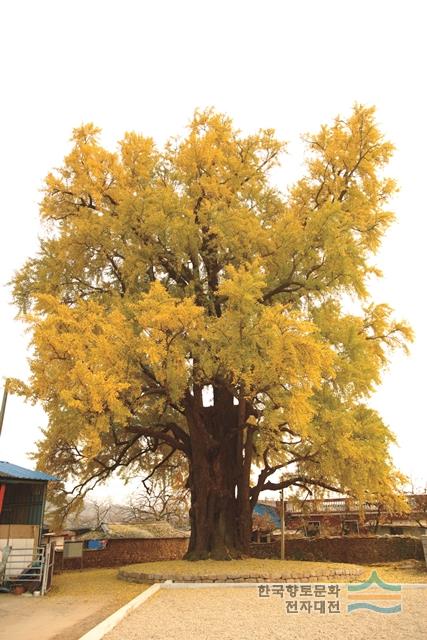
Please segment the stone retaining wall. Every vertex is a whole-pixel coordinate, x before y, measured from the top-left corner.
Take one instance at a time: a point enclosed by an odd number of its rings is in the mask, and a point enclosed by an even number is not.
[[[422,542],[420,538],[405,536],[346,536],[342,537],[322,537],[286,539],[285,544],[285,559],[296,560],[318,561],[363,564],[374,564],[380,562],[388,562],[409,559],[423,560]],[[251,544],[251,556],[262,558],[280,558],[280,540],[270,543]]]

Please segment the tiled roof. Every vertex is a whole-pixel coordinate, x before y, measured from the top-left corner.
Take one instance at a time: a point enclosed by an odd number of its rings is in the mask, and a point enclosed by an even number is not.
[[[103,523],[100,528],[95,531],[89,532],[79,537],[79,539],[118,539],[133,538],[137,539],[158,538],[180,538],[189,537],[189,532],[176,529],[167,522],[157,521],[159,522],[141,523],[136,524],[130,523]]]

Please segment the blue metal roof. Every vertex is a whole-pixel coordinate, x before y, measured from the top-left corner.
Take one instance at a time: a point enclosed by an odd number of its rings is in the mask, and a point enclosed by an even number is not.
[[[41,481],[58,481],[58,478],[37,470],[30,470],[4,461],[0,461],[0,478],[7,478],[28,480]]]
[[[253,513],[262,516],[268,516],[273,523],[276,528],[281,528],[281,521],[280,517],[275,508],[269,505],[265,505],[260,503],[257,503],[254,508]]]

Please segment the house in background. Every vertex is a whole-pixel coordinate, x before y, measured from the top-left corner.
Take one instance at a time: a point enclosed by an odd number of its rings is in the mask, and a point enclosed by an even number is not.
[[[100,527],[96,529],[76,537],[76,539],[85,541],[100,540],[121,540],[144,539],[173,539],[190,538],[190,532],[179,530],[169,523],[165,521],[147,521],[149,522],[131,523],[124,522],[120,523],[101,523]]]
[[[302,536],[349,535],[372,533],[380,535],[409,535],[419,537],[427,532],[427,494],[406,494],[406,498],[410,507],[410,512],[403,514],[389,514],[384,512],[380,505],[368,502],[364,506],[364,515],[362,519],[359,505],[355,500],[348,498],[336,498],[310,499],[300,502],[289,500],[285,501],[284,506],[286,535]],[[270,519],[275,522],[272,512],[278,517],[281,511],[281,501],[266,500],[259,501],[254,510],[254,514],[261,514],[260,509],[264,509],[263,514],[270,515]],[[272,535],[278,533],[277,529]]]
[[[55,566],[58,571],[65,569],[97,568],[118,566],[143,562],[182,559],[188,547],[190,532],[177,529],[166,521],[145,521],[137,523],[118,522],[101,523],[99,527],[76,537],[72,540],[65,540],[63,549],[55,549]],[[64,555],[63,550],[77,545],[83,543],[83,557]]]
[[[0,460],[0,553],[6,547],[11,547],[8,564],[13,566],[14,571],[27,566],[37,554],[37,549],[40,545],[43,526],[43,520],[46,497],[47,485],[49,481],[56,481],[56,478],[40,471],[34,471]]]

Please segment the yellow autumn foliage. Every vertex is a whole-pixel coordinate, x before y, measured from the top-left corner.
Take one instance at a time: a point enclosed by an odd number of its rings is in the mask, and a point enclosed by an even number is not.
[[[151,139],[133,132],[126,133],[115,153],[101,147],[99,129],[88,123],[73,131],[72,148],[62,167],[47,176],[41,214],[45,229],[38,255],[23,266],[14,279],[14,298],[33,335],[30,381],[12,383],[13,390],[42,403],[49,416],[49,425],[39,446],[38,462],[64,479],[79,478],[82,489],[112,473],[152,468],[163,456],[175,454],[191,460],[191,425],[203,409],[201,390],[212,395],[214,406],[217,390],[226,391],[240,408],[241,447],[253,436],[251,490],[265,489],[274,470],[281,469],[290,487],[294,477],[307,486],[334,486],[362,497],[393,496],[402,479],[393,467],[388,451],[394,436],[366,402],[380,380],[392,349],[404,347],[413,336],[406,323],[394,320],[389,306],[371,301],[368,288],[369,278],[379,273],[373,261],[383,236],[393,219],[387,203],[397,187],[383,172],[394,148],[376,126],[374,109],[356,104],[348,118],[337,118],[314,135],[305,135],[307,150],[305,175],[284,194],[274,185],[269,175],[286,147],[269,128],[248,136],[235,129],[231,119],[212,110],[196,111],[185,138],[171,139],[161,151]],[[358,313],[345,313],[345,295],[360,303]]]

